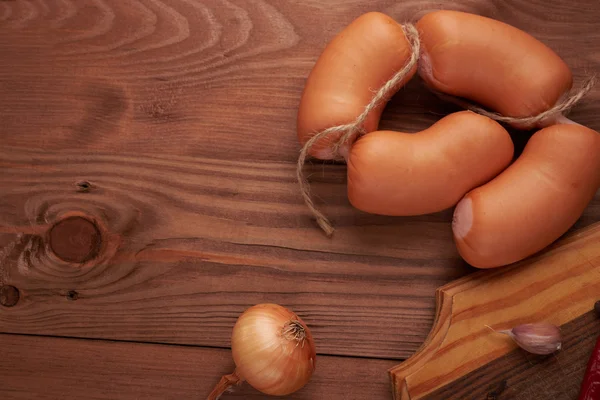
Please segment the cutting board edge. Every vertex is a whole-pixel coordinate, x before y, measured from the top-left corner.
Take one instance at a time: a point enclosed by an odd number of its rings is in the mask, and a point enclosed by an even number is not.
[[[533,256],[514,264],[492,270],[479,270],[465,276],[440,287],[436,291],[436,311],[434,321],[430,332],[423,343],[415,353],[403,362],[389,369],[388,373],[391,384],[392,395],[394,400],[412,400],[406,385],[406,379],[425,365],[435,354],[443,342],[448,332],[452,319],[453,298],[458,294],[483,281],[489,280],[502,275],[510,273],[515,270],[537,263],[551,255],[566,251],[581,239],[600,230],[600,221],[577,231],[572,232],[564,236]]]

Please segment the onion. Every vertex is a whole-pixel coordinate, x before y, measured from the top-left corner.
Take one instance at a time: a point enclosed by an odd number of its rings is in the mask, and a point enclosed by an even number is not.
[[[231,341],[232,356],[237,367],[232,374],[223,376],[209,396],[207,400],[217,400],[228,389],[245,381],[253,387],[265,394],[280,396],[291,394],[304,386],[310,379],[315,369],[316,360],[316,350],[312,335],[304,322],[295,314],[286,308],[276,304],[258,304],[246,310],[238,319],[233,329]]]

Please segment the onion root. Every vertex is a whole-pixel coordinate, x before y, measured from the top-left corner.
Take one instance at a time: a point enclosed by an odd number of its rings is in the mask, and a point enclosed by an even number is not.
[[[292,341],[296,341],[298,345],[304,346],[305,341],[306,337],[306,332],[304,328],[300,322],[295,320],[292,320],[285,324],[282,330],[282,336],[286,339]]]
[[[232,374],[224,375],[209,395],[207,400],[219,400],[219,399],[223,393],[233,390],[234,387],[243,383],[243,379],[238,376],[237,371],[234,371]]]

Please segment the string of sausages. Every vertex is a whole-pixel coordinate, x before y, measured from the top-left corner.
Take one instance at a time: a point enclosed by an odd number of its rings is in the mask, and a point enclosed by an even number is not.
[[[346,144],[351,144],[360,137],[368,133],[364,128],[364,124],[370,114],[395,92],[399,84],[404,81],[419,61],[421,49],[421,42],[417,28],[412,23],[405,23],[402,28],[410,46],[411,54],[404,66],[391,77],[383,86],[379,88],[361,114],[352,122],[331,127],[316,133],[302,146],[297,163],[296,172],[297,179],[304,202],[316,220],[319,227],[329,236],[333,235],[334,229],[328,218],[317,207],[313,201],[308,180],[303,172],[310,150],[321,140],[329,136],[342,135],[332,144],[331,149],[334,154],[333,160],[344,161],[344,157],[340,155],[340,147]],[[594,86],[597,78],[593,76],[586,80],[581,88],[571,92],[551,108],[534,116],[518,117],[505,116],[499,113],[492,112],[460,98],[439,92],[432,88],[428,88],[441,98],[450,101],[476,113],[497,121],[515,125],[532,126],[555,116],[569,112]]]

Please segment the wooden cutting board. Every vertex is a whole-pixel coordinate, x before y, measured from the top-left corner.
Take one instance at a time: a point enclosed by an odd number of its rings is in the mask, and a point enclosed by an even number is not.
[[[600,297],[600,222],[582,230],[571,234],[546,251],[522,263],[502,269],[481,271],[441,287],[437,292],[437,313],[433,329],[421,348],[415,355],[389,371],[395,398],[404,400],[429,399],[576,399],[588,359],[600,330],[600,320],[593,313],[594,304]],[[519,349],[511,338],[495,331],[509,329],[519,324],[546,320],[560,326],[563,336],[563,349],[553,356],[536,356]]]

